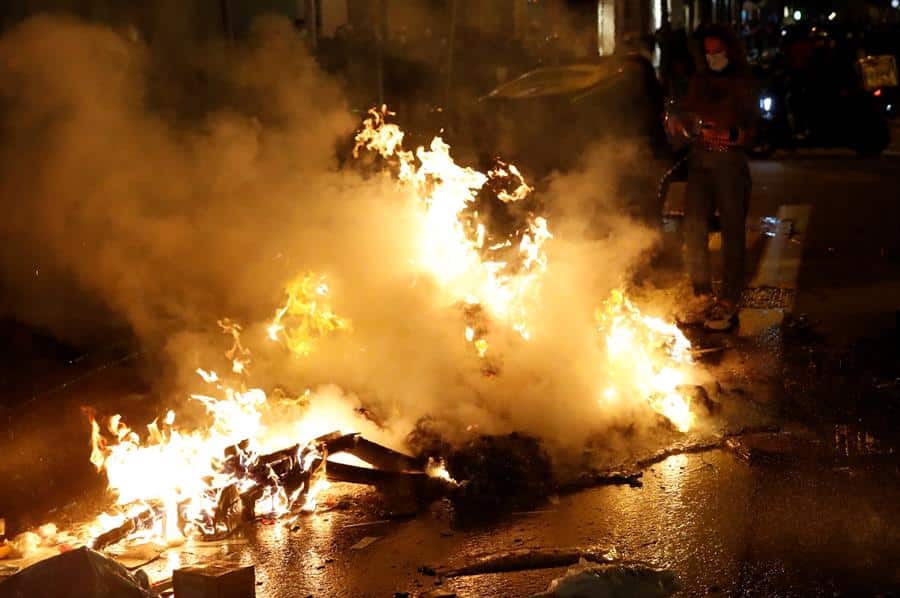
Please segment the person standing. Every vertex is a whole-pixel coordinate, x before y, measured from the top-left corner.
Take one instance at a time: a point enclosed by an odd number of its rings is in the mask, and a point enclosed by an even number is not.
[[[693,140],[688,165],[688,177],[684,227],[687,267],[693,287],[695,299],[690,319],[713,330],[728,330],[737,322],[737,309],[743,289],[745,261],[745,223],[751,187],[750,171],[744,146],[749,141],[758,118],[757,104],[751,72],[737,36],[727,26],[710,26],[701,36],[706,65],[692,76],[684,103],[684,119],[673,119],[669,124]],[[711,219],[717,209],[721,226],[723,262],[722,290],[718,298],[713,297],[708,239]]]

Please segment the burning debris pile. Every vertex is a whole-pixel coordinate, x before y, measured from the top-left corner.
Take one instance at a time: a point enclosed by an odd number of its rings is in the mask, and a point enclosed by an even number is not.
[[[481,437],[460,449],[437,451],[416,459],[368,441],[353,432],[373,421],[357,413],[343,419],[316,416],[309,406],[320,398],[309,391],[294,400],[252,385],[252,353],[242,339],[242,326],[226,319],[219,322],[230,341],[228,374],[198,368],[205,391],[191,394],[191,400],[205,409],[206,424],[184,428],[173,410],[138,431],[116,414],[102,421],[91,417],[92,462],[105,476],[116,507],[90,525],[84,541],[98,550],[124,540],[176,544],[192,538],[225,538],[246,521],[316,510],[316,497],[332,480],[378,485],[403,481],[424,499],[452,494],[461,508],[516,504],[516,496],[545,497],[553,487],[552,461],[538,440],[524,436],[483,436],[474,425],[470,437]],[[480,362],[484,385],[504,383],[495,338],[506,352],[533,342],[549,265],[548,246],[553,236],[528,185],[514,165],[501,164],[486,174],[457,165],[440,137],[414,151],[403,149],[403,131],[387,121],[389,111],[372,109],[356,137],[356,154],[370,150],[381,157],[416,203],[414,271],[439,288],[450,311],[459,310],[459,341],[468,343]],[[596,395],[583,398],[601,411],[627,404],[656,413],[678,432],[689,432],[696,421],[686,389],[696,378],[689,342],[674,324],[644,314],[618,289],[596,312],[596,332],[585,335],[596,340]],[[307,272],[287,283],[285,301],[264,328],[267,341],[279,343],[295,358],[304,359],[323,351],[326,337],[354,334],[350,319],[335,312],[325,276]],[[334,459],[337,453],[349,453],[365,463],[361,466]]]
[[[99,550],[126,539],[148,538],[153,541],[164,537],[169,543],[194,536],[207,540],[223,539],[235,532],[245,523],[261,517],[274,518],[294,511],[311,512],[316,509],[316,496],[332,482],[347,482],[383,487],[403,481],[411,484],[409,490],[422,499],[440,497],[455,485],[441,466],[428,464],[424,467],[412,458],[367,440],[354,433],[348,434],[334,432],[301,445],[297,444],[262,456],[253,451],[249,439],[225,449],[224,460],[211,462],[211,467],[218,475],[204,478],[205,487],[199,496],[187,496],[177,503],[174,512],[160,499],[150,499],[127,505],[128,513],[123,522],[93,539],[92,546]],[[328,455],[350,454],[371,467],[328,461]],[[107,523],[118,519],[106,518]]]
[[[379,486],[403,479],[412,483],[417,494],[435,496],[452,483],[441,465],[422,462],[337,428],[354,422],[314,420],[308,415],[308,395],[295,402],[279,396],[268,396],[259,388],[246,388],[251,352],[241,344],[240,328],[232,322],[220,323],[234,343],[227,355],[238,378],[229,384],[212,371],[198,370],[198,374],[213,392],[190,396],[204,406],[211,422],[207,427],[189,431],[178,429],[173,411],[147,425],[143,438],[114,415],[102,424],[92,417],[92,463],[107,476],[109,489],[116,501],[115,513],[101,515],[90,530],[90,544],[98,550],[124,540],[179,544],[186,538],[219,539],[229,536],[244,523],[261,517],[278,518],[292,512],[313,512],[316,507],[316,496],[334,480]],[[314,278],[310,274],[288,286],[289,298],[268,328],[271,338],[284,337],[286,348],[302,355],[323,328],[321,322],[344,322],[326,309],[324,315],[298,297]],[[329,457],[339,454],[354,455],[363,466],[329,461]],[[292,323],[284,318],[288,314],[300,320]],[[280,419],[289,414],[291,418],[287,423]]]

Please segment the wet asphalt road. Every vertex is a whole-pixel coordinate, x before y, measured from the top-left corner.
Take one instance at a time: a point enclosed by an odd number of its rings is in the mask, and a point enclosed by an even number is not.
[[[391,596],[400,590],[415,594],[436,587],[435,578],[416,572],[420,566],[459,566],[473,556],[523,548],[595,547],[615,551],[623,558],[644,560],[676,570],[684,586],[679,595],[815,596],[888,594],[900,587],[896,555],[900,549],[900,516],[897,511],[900,489],[896,484],[886,487],[882,474],[871,470],[823,470],[819,467],[752,467],[725,450],[671,457],[645,473],[643,488],[605,487],[565,496],[530,513],[514,514],[486,528],[454,529],[448,509],[440,504],[410,521],[346,528],[366,520],[341,512],[315,514],[302,520],[296,532],[279,525],[254,527],[249,532],[249,544],[233,547],[237,563],[256,563],[260,595],[278,598],[305,596]],[[541,590],[565,569],[482,575],[444,580],[440,588],[452,589],[459,596],[526,596]],[[378,539],[360,551],[350,548],[368,535]],[[221,549],[217,555],[224,558],[229,549]]]
[[[353,490],[355,508],[305,517],[295,532],[278,523],[248,528],[248,543],[234,545],[235,559],[257,566],[259,596],[391,596],[398,591],[418,592],[433,588],[435,579],[416,572],[421,565],[457,565],[470,556],[524,547],[598,547],[674,569],[685,586],[682,595],[898,595],[900,589],[900,476],[896,454],[897,429],[896,408],[861,413],[849,404],[824,416],[814,403],[794,410],[790,402],[813,395],[802,387],[785,394],[782,377],[793,375],[784,365],[806,369],[804,349],[785,347],[779,333],[764,323],[745,334],[746,350],[735,351],[718,366],[722,372],[768,390],[761,399],[788,424],[802,414],[801,424],[824,442],[812,456],[793,449],[775,463],[749,463],[727,450],[671,457],[645,472],[643,488],[603,487],[563,496],[529,514],[514,514],[486,528],[455,529],[447,506],[439,503],[413,519],[369,526],[346,527],[380,518],[374,508],[366,509],[371,492]],[[900,302],[900,195],[900,157],[864,160],[825,151],[754,164],[754,198],[750,219],[776,213],[781,205],[806,204],[812,208],[797,271],[795,314],[807,313],[826,344],[878,333],[891,336]],[[8,517],[12,529],[42,522],[50,510],[75,500],[85,506],[100,495],[100,485],[87,462],[87,434],[81,404],[114,404],[137,417],[153,414],[155,399],[129,379],[134,372],[124,367],[112,368],[40,400],[3,408],[0,515]],[[461,596],[523,596],[543,589],[561,570],[477,576],[444,582]],[[877,437],[882,449],[856,459],[843,458],[833,445],[835,424],[855,423],[851,438]],[[200,560],[225,556],[226,548],[197,549]],[[378,539],[359,551],[350,547],[367,535]],[[34,383],[39,391],[56,383],[49,375]],[[827,371],[805,377],[827,379]],[[60,380],[71,370],[61,367]]]

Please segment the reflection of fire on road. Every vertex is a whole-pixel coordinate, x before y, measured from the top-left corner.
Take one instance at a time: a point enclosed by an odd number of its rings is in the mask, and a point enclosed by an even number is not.
[[[291,402],[248,385],[252,376],[251,351],[243,345],[240,325],[223,319],[220,326],[234,341],[227,354],[232,371],[224,377],[212,371],[196,371],[208,389],[190,397],[205,407],[208,422],[195,430],[180,427],[174,410],[137,432],[115,415],[102,422],[92,419],[92,463],[105,475],[116,506],[112,513],[98,517],[90,533],[95,545],[106,545],[129,537],[172,543],[191,536],[216,537],[231,532],[236,520],[280,516],[295,510],[315,510],[316,497],[336,470],[351,473],[346,464],[327,460],[331,452],[364,442],[331,432],[359,430],[361,415],[339,410],[312,413],[309,393]],[[357,137],[356,152],[371,150],[383,157],[416,203],[415,235],[417,254],[410,257],[419,273],[435,282],[450,306],[461,306],[460,340],[470,344],[498,385],[504,380],[492,362],[491,334],[507,332],[522,343],[531,341],[549,261],[545,246],[552,238],[546,219],[536,213],[530,189],[514,165],[500,164],[487,174],[457,165],[450,156],[449,146],[439,138],[413,152],[402,148],[403,131],[386,121],[388,111],[372,109]],[[606,363],[598,364],[600,408],[613,410],[620,401],[644,401],[683,433],[695,422],[689,401],[678,389],[693,378],[690,343],[675,325],[643,314],[621,291],[615,291],[597,312],[597,324],[605,342]],[[282,343],[291,354],[302,358],[323,349],[322,339],[332,334],[350,333],[350,322],[333,310],[325,277],[307,272],[286,284],[286,299],[266,328],[268,339]],[[420,465],[423,478],[453,482],[440,461]],[[396,471],[408,473],[417,466],[396,452],[384,459],[399,464]],[[378,452],[367,445],[370,455]]]

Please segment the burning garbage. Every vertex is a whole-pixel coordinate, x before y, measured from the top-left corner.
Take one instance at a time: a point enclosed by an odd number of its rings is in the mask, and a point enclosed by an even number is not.
[[[171,486],[157,484],[153,490],[128,483],[119,469],[107,470],[111,486],[123,503],[119,513],[99,518],[97,523],[106,528],[90,542],[95,549],[102,549],[126,539],[179,542],[188,537],[199,537],[206,540],[228,537],[242,525],[259,517],[280,517],[296,510],[310,512],[316,509],[316,496],[333,481],[347,482],[387,488],[405,484],[409,492],[423,499],[445,495],[454,484],[444,467],[433,461],[423,464],[408,456],[353,434],[331,433],[262,455],[248,438],[225,447],[220,457],[210,459],[206,474],[195,480],[187,477],[203,473],[203,469],[187,470],[180,477],[168,480]],[[147,461],[139,456],[142,450],[162,448],[158,443],[142,447],[134,442],[133,432],[123,436],[129,443],[98,448],[102,441],[95,442],[95,452],[116,455],[119,448],[128,456],[119,456],[114,468],[128,468]],[[329,455],[350,454],[363,462],[364,466],[328,461]],[[179,458],[194,458],[194,450],[176,456],[170,454],[164,458],[169,467],[177,467]],[[150,442],[165,442],[173,437],[171,431],[152,438]],[[110,466],[109,460],[97,459],[103,469]]]
[[[311,415],[309,404],[316,399],[308,390],[296,399],[252,384],[255,356],[246,337],[280,344],[286,354],[302,360],[329,350],[331,337],[353,340],[354,326],[338,309],[325,275],[307,271],[286,282],[284,301],[264,325],[250,329],[264,334],[252,336],[235,320],[223,319],[218,323],[231,344],[226,352],[227,366],[219,370],[196,369],[202,389],[190,394],[191,403],[206,412],[203,424],[182,425],[182,416],[173,409],[139,429],[117,416],[90,418],[91,462],[106,478],[113,507],[84,529],[77,541],[100,551],[120,543],[151,542],[163,547],[179,545],[192,538],[211,540],[225,538],[250,521],[316,511],[317,496],[333,482],[350,482],[407,494],[423,502],[448,496],[460,513],[490,513],[541,501],[557,489],[552,459],[538,439],[525,434],[482,433],[473,425],[466,442],[438,440],[414,457],[370,441],[358,433],[361,424],[378,427],[380,423],[359,412],[345,417]],[[403,149],[404,132],[388,121],[389,111],[372,109],[356,137],[356,153],[376,152],[415,204],[413,270],[440,289],[441,308],[458,318],[460,340],[480,364],[482,391],[487,396],[506,382],[502,358],[533,342],[540,321],[542,291],[547,283],[552,233],[531,188],[514,165],[501,163],[486,174],[454,163],[447,145],[437,136],[427,148]],[[697,378],[689,341],[672,322],[643,313],[623,290],[614,290],[597,311],[594,330],[587,329],[585,337],[593,340],[592,355],[600,356],[589,379],[596,394],[583,400],[597,410],[617,410],[622,404],[654,413],[676,432],[689,433],[697,419],[691,394],[683,389]],[[22,538],[19,553],[28,553],[27,538]]]

